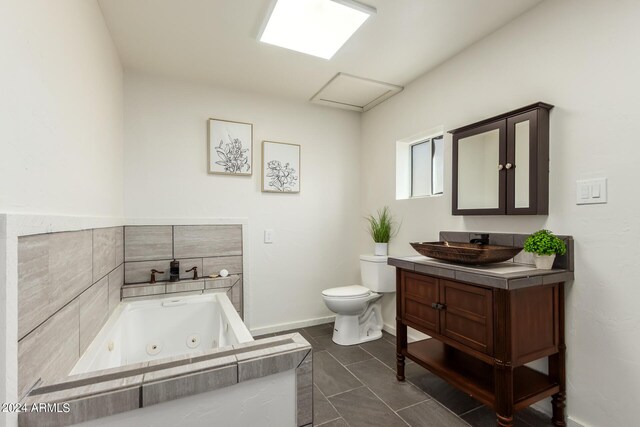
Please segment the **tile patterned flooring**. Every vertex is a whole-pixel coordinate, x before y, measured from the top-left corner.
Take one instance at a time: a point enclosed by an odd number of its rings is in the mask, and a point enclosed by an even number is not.
[[[407,363],[405,372],[408,381],[398,382],[395,377],[395,337],[385,332],[382,339],[355,346],[342,347],[331,341],[332,323],[263,336],[271,336],[298,331],[314,348],[314,426],[331,427],[459,427],[494,427],[496,423],[494,413],[464,393],[458,390],[413,362]],[[552,426],[551,420],[545,415],[529,408],[518,413],[514,425],[518,427],[535,427]]]

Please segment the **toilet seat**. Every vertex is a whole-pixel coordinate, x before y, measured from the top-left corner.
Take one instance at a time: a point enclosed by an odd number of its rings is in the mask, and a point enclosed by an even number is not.
[[[351,298],[360,298],[368,296],[373,292],[371,290],[363,286],[357,285],[352,285],[350,286],[346,286],[330,288],[322,291],[322,295],[326,297],[338,298],[342,298],[346,299]]]

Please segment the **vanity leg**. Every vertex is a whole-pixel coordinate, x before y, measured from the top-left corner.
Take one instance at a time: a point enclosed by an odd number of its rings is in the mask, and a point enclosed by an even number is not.
[[[405,357],[403,351],[407,346],[407,327],[402,322],[399,317],[397,317],[396,326],[396,350],[397,372],[396,376],[398,381],[405,381]]]
[[[402,309],[401,298],[397,296],[396,301],[396,347],[397,369],[396,377],[398,381],[405,381],[405,357],[403,352],[407,347],[407,326],[402,321]],[[401,295],[401,278],[400,269],[396,268],[396,287],[397,291],[396,295]]]
[[[397,374],[396,376],[398,381],[405,381],[405,375],[404,371],[405,365],[405,358],[401,353],[397,353]]]
[[[497,427],[513,427],[513,422],[514,409],[513,400],[513,369],[510,363],[506,363],[496,360],[494,367],[496,406]]]
[[[513,415],[508,416],[504,416],[499,414],[495,414],[497,415],[497,426],[500,427],[513,427]]]
[[[564,305],[564,284],[560,283],[558,289],[558,302],[559,338],[558,353],[553,355],[548,358],[549,369],[549,374],[551,378],[555,378],[558,382],[560,391],[552,396],[552,409],[553,413],[552,420],[554,426],[559,427],[564,427],[567,425],[565,419],[566,395],[566,350],[564,324],[565,320]]]
[[[566,397],[566,392],[560,392],[553,395],[552,398],[552,409],[553,413],[552,420],[554,426],[559,427],[566,427],[566,425],[564,413]]]

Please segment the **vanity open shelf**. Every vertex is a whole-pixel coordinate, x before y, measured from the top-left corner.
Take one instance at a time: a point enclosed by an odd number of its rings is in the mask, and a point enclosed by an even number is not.
[[[496,401],[495,390],[494,365],[483,362],[435,339],[428,339],[420,341],[409,343],[402,354],[435,374],[446,379],[455,386],[489,407],[495,407]],[[534,370],[526,366],[520,366],[513,370],[514,411],[518,411],[527,407],[534,402],[559,392],[559,384],[547,375]]]

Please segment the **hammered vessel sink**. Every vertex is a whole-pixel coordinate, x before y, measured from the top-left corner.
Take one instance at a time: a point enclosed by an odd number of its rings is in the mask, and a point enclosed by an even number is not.
[[[523,248],[518,247],[494,245],[488,245],[476,243],[452,242],[441,241],[437,242],[418,242],[410,243],[413,248],[420,254],[431,258],[463,264],[476,265],[495,263],[506,261],[512,258],[520,252]]]

